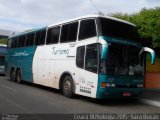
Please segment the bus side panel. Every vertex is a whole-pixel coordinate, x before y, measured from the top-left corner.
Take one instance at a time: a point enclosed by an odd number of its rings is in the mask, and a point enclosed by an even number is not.
[[[8,50],[8,56],[9,54],[8,61],[8,67],[11,71],[11,67],[12,69],[13,67],[17,69],[18,68],[20,68],[22,72],[22,80],[30,82],[33,82],[32,66],[33,57],[36,50],[36,47],[32,46],[32,47],[23,48],[13,49]]]
[[[62,44],[60,45],[57,44],[53,45],[46,45],[37,47],[36,53],[35,53],[33,61],[33,73],[34,83],[39,84],[46,86],[52,87],[58,89],[59,89],[59,85],[60,79],[63,73],[68,73],[72,76],[73,80],[74,80],[75,68],[75,48],[71,46],[68,44]]]
[[[76,68],[76,79],[75,77],[76,81],[76,94],[77,94],[90,97],[95,98],[96,98],[97,89],[98,83],[98,74],[90,72],[86,70],[80,68]]]
[[[33,59],[33,65],[32,67],[33,71],[33,75],[34,83],[39,84],[46,86],[53,87],[54,85],[54,62],[55,62],[51,57],[53,50],[51,45],[46,45],[44,46],[38,46]]]

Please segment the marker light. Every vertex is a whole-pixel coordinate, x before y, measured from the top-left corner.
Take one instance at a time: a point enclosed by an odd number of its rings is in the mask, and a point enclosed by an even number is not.
[[[138,84],[137,87],[139,88],[143,88],[144,87],[143,84]]]
[[[106,87],[107,85],[107,83],[106,82],[102,82],[101,85],[101,87]]]
[[[109,83],[103,82],[101,83],[101,87],[104,87],[102,88],[107,87],[115,87],[117,86],[113,83]]]

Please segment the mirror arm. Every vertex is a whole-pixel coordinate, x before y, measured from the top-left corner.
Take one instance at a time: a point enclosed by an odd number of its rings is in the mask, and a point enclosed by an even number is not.
[[[150,48],[146,47],[143,47],[140,52],[139,55],[140,56],[143,52],[147,52],[150,53],[151,57],[151,64],[154,64],[155,62],[155,51]]]

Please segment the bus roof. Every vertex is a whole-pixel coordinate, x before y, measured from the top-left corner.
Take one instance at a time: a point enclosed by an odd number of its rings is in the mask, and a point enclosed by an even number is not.
[[[78,20],[89,18],[94,18],[101,17],[113,20],[117,21],[128,24],[133,26],[137,26],[135,24],[128,22],[127,21],[116,18],[110,16],[97,14],[92,14],[94,15],[89,15],[78,17],[77,18],[64,21],[53,24],[52,24],[47,27],[50,27],[62,24],[67,23]]]
[[[39,28],[27,30],[23,32],[22,32],[9,36],[9,38],[20,36],[26,34],[27,34],[38,31],[42,30],[48,27],[41,27],[43,28]]]
[[[78,20],[90,18],[94,18],[101,17],[113,20],[128,24],[129,25],[134,26],[135,28],[136,25],[126,21],[116,18],[110,16],[97,14],[92,14],[94,15],[89,15],[78,17],[77,18],[64,21],[49,25],[50,26],[43,27],[41,28],[28,30],[17,34],[15,34],[9,37],[10,38],[19,36],[30,33],[38,31],[44,29],[58,25],[60,25],[66,23],[67,23]]]

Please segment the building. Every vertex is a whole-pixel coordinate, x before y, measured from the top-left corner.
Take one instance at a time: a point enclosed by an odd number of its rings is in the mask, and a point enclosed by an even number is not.
[[[10,34],[14,32],[11,32],[13,31],[7,30],[0,29],[0,39],[4,38],[8,38],[8,36],[12,35]]]

